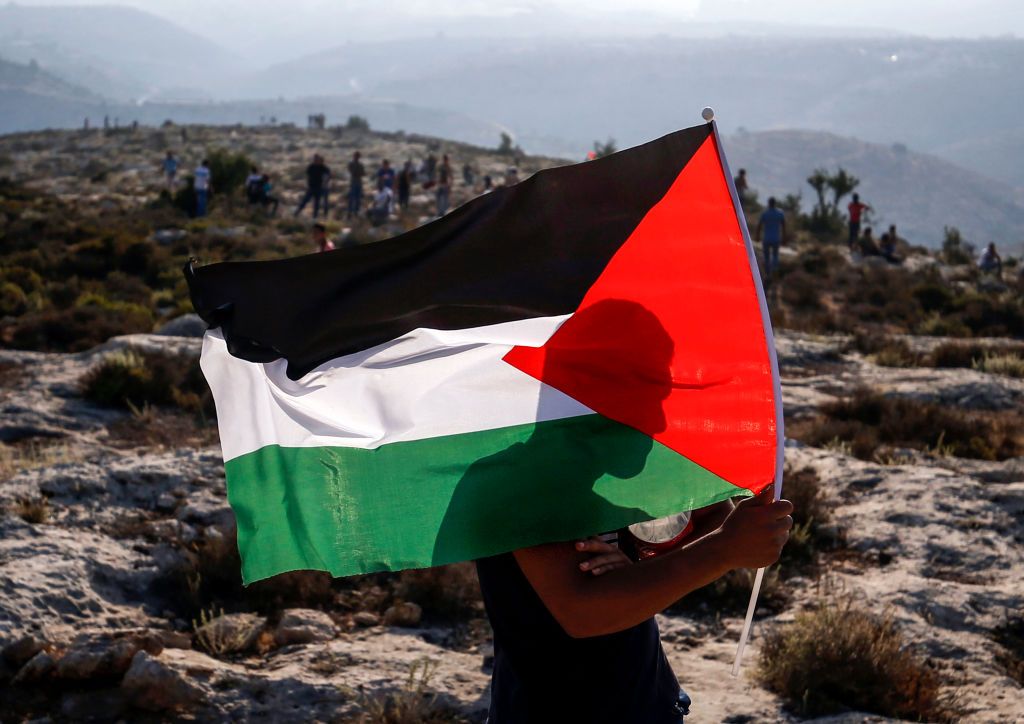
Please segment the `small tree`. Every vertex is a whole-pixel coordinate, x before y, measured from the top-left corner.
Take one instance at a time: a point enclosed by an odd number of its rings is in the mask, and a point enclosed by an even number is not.
[[[837,213],[841,199],[848,194],[852,193],[856,189],[860,182],[858,178],[840,168],[835,175],[828,178],[827,185],[833,194],[832,207]]]
[[[500,143],[497,149],[497,153],[504,155],[512,155],[515,150],[511,135],[505,132],[501,132],[500,137]]]
[[[807,178],[807,183],[812,186],[817,196],[817,200],[812,213],[817,216],[823,216],[827,215],[826,188],[828,187],[829,177],[825,169],[819,168],[813,171],[811,175]]]
[[[610,137],[605,142],[595,141],[593,145],[593,150],[596,158],[602,158],[608,156],[617,152],[616,141]]]
[[[350,115],[347,120],[345,126],[346,129],[354,131],[370,131],[370,123],[366,118],[358,115]]]

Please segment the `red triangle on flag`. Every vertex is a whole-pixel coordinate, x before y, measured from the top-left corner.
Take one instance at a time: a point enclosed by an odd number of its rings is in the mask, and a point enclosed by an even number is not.
[[[729,482],[757,493],[775,478],[777,432],[773,375],[761,305],[748,251],[714,136],[710,136],[686,165],[665,195],[644,217],[588,291],[578,309],[542,347],[515,347],[503,357],[508,363],[564,393],[602,415],[635,428]]]

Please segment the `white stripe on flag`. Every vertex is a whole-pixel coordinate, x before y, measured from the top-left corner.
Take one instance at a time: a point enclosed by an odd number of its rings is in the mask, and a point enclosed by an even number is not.
[[[210,330],[204,338],[201,364],[216,401],[224,460],[229,460],[272,444],[290,447],[346,446],[371,449],[386,444],[591,414],[592,410],[509,365],[500,359],[515,345],[542,346],[571,314],[457,330],[417,329],[401,337],[368,350],[328,361],[296,382],[287,378],[285,360],[260,365],[230,356],[220,329]]]

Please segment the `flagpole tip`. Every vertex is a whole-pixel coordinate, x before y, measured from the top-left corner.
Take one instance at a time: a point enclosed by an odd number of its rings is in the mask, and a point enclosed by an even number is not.
[[[715,115],[714,109],[710,107],[704,107],[701,113],[702,118],[707,122],[711,123],[714,119]]]

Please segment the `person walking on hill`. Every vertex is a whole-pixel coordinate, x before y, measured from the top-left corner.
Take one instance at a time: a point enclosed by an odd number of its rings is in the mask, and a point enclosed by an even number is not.
[[[864,212],[871,210],[870,206],[861,202],[858,194],[854,192],[851,203],[848,205],[849,223],[849,232],[848,245],[851,251],[855,250],[856,245],[860,236],[860,231],[862,216]]]
[[[462,172],[464,184],[468,187],[473,188],[475,181],[475,174],[473,168],[469,162],[466,162],[462,168]]]
[[[195,198],[195,214],[196,218],[201,218],[205,216],[207,212],[209,194],[212,192],[212,178],[208,160],[204,159],[194,172],[193,187]]]
[[[445,154],[438,168],[436,197],[437,201],[437,216],[442,217],[447,213],[449,206],[453,172],[450,164],[448,155]]]
[[[350,219],[360,214],[361,202],[363,195],[363,180],[366,173],[364,165],[360,161],[361,155],[359,151],[355,151],[353,155],[352,159],[348,165],[349,181],[348,201],[347,208],[346,217]]]
[[[402,169],[399,173],[397,178],[398,204],[403,211],[408,208],[413,177],[412,160],[407,160],[404,164]]]
[[[775,197],[769,197],[768,202],[768,207],[760,216],[756,230],[757,240],[762,242],[763,247],[764,269],[765,280],[769,283],[778,266],[780,245],[785,241],[786,229],[784,212],[777,207],[777,203]]]
[[[330,171],[320,154],[315,154],[312,161],[306,168],[307,186],[305,193],[294,213],[295,217],[299,216],[309,201],[313,200],[313,218],[316,219],[319,214],[322,201],[324,205],[324,213],[326,217],[326,191],[330,176]]]
[[[426,187],[428,188],[434,185],[436,176],[437,160],[436,156],[431,151],[423,163],[423,170],[426,180]]]
[[[178,165],[178,161],[172,151],[168,150],[165,157],[162,162],[162,167],[165,178],[166,186],[168,193],[173,194],[175,188]]]

